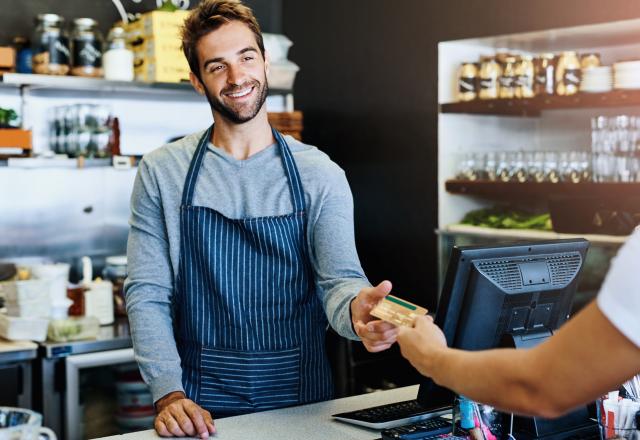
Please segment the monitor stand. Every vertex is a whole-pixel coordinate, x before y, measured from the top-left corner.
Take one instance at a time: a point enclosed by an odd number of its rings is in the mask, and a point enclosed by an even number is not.
[[[555,419],[548,419],[540,417],[530,417],[514,416],[514,433],[518,439],[532,439],[561,440],[571,438],[589,438],[592,433],[597,434],[597,424],[590,418],[587,406],[582,406],[567,414]],[[554,333],[545,329],[539,332],[529,332],[525,334],[507,335],[501,342],[502,347],[521,349],[529,349],[548,339]],[[510,418],[510,414],[505,414],[505,419]]]

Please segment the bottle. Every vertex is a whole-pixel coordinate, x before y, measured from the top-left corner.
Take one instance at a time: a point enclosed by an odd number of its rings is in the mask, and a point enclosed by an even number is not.
[[[97,21],[91,18],[78,18],[73,21],[72,41],[72,63],[71,74],[75,76],[94,77],[102,77],[103,73],[102,66],[102,37],[97,28],[98,24]]]
[[[576,52],[572,51],[565,51],[560,55],[556,69],[556,93],[561,96],[568,96],[578,93],[581,79],[581,66],[578,58]]]
[[[481,65],[479,75],[480,78],[479,85],[478,97],[483,100],[490,99],[497,99],[499,95],[499,81],[502,71],[501,67],[494,57],[489,56],[481,57]]]
[[[507,56],[505,59],[502,74],[500,78],[500,83],[499,98],[504,99],[511,99],[515,97],[516,81],[516,70],[515,70],[517,58],[513,56]]]
[[[125,30],[121,27],[116,26],[110,30],[107,39],[107,49],[103,56],[104,72],[105,79],[121,81],[131,81],[134,79],[133,58],[134,60],[133,52],[126,47],[126,35]]]
[[[530,98],[534,96],[534,71],[533,58],[528,55],[522,55],[516,65],[515,71],[516,75],[516,81],[515,96],[518,98]]]
[[[30,42],[26,37],[18,36],[13,39],[13,45],[16,50],[16,73],[32,73],[32,51],[30,46]]]
[[[39,74],[62,75],[66,75],[69,71],[70,60],[69,39],[62,27],[65,18],[55,14],[39,14],[36,19],[36,28],[32,42],[32,61],[33,73]]]
[[[127,276],[127,256],[111,256],[106,258],[106,265],[102,274],[104,279],[110,280],[113,285],[113,297],[115,313],[118,316],[127,316],[125,304],[124,289],[124,283]]]
[[[545,95],[553,95],[555,92],[555,78],[556,58],[553,53],[540,53],[534,62],[535,79],[534,86],[534,93],[536,96]]]
[[[90,257],[82,257],[83,277],[82,284],[85,289],[84,296],[85,316],[93,316],[98,319],[100,325],[108,325],[114,323],[113,290],[113,284],[109,281],[104,281],[99,278],[92,280],[92,267]]]
[[[470,63],[466,62],[461,64],[458,74],[458,100],[464,102],[476,99],[477,95],[478,73],[478,69],[475,63]]]

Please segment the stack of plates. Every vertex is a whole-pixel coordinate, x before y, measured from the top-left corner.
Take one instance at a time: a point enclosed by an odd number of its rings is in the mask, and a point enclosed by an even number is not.
[[[593,67],[582,69],[582,77],[580,85],[580,89],[582,92],[593,93],[597,93],[606,92],[612,90],[613,84],[612,71],[611,66],[602,66],[598,67]]]
[[[633,61],[629,61],[619,62],[614,64],[614,87],[617,89],[640,89],[640,60]]]

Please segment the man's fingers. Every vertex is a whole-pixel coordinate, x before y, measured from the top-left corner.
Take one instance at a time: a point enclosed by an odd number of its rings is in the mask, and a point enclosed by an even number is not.
[[[418,329],[423,329],[433,323],[433,318],[428,315],[424,315],[426,316],[421,316],[417,317],[414,321],[414,327]]]
[[[185,437],[187,435],[180,427],[179,423],[175,420],[171,414],[166,413],[163,416],[162,421],[166,427],[169,433],[168,437],[169,436]]]
[[[155,418],[154,427],[159,436],[166,437],[170,437],[173,435],[169,431],[165,424],[159,416]]]
[[[170,405],[167,409],[169,410],[172,417],[177,423],[180,430],[187,435],[192,436],[199,434],[195,430],[194,426],[190,418],[185,411],[182,405],[178,404],[179,405]],[[173,432],[172,428],[169,429]]]
[[[369,352],[373,353],[377,353],[378,352],[383,351],[391,347],[392,344],[385,344],[381,345],[369,346],[367,348]]]
[[[189,403],[184,405],[184,410],[190,419],[196,431],[192,435],[198,435],[202,438],[209,438],[209,430],[206,424],[205,419],[203,415],[203,411],[197,404],[189,402]]]
[[[217,430],[216,429],[214,422],[214,420],[210,412],[206,410],[203,410],[203,415],[210,434],[215,434]]]
[[[388,322],[380,320],[375,320],[367,323],[366,326],[369,332],[381,333],[396,329],[396,326]]]
[[[380,283],[376,286],[370,289],[368,293],[369,300],[373,302],[377,302],[386,296],[390,293],[392,289],[392,285],[390,281],[386,280]]]

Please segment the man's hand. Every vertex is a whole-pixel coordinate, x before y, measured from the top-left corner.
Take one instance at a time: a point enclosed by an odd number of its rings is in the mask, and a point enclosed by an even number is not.
[[[432,316],[419,316],[414,322],[414,327],[410,328],[406,327],[402,327],[399,331],[397,339],[400,346],[402,355],[422,374],[426,376],[430,376],[430,359],[447,347],[445,336],[439,327],[434,324]]]
[[[366,349],[370,352],[379,352],[388,349],[396,340],[398,329],[392,324],[380,320],[376,320],[370,313],[377,303],[390,293],[392,286],[389,281],[384,281],[375,287],[362,289],[357,296],[351,303],[351,313],[353,325],[356,333],[361,339]]]
[[[159,436],[166,437],[193,437],[198,436],[202,439],[208,438],[210,434],[215,434],[216,430],[213,419],[209,411],[205,410],[191,400],[187,399],[184,393],[180,392],[172,392],[163,397],[156,402],[156,406],[157,414],[154,425]]]

